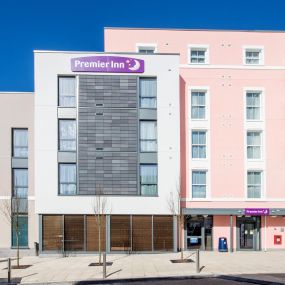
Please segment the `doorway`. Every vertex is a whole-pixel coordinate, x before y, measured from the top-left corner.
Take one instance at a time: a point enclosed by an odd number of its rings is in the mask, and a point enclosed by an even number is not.
[[[255,251],[260,250],[260,217],[256,217],[252,216],[253,217],[237,217],[237,250],[251,250]]]
[[[186,230],[185,232],[186,236],[186,243],[187,249],[213,250],[212,249],[212,237],[213,217],[211,216],[188,216],[185,220]]]

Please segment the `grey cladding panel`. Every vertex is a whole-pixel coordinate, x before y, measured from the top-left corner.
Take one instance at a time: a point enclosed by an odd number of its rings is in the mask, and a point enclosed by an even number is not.
[[[79,79],[78,129],[78,166],[79,194],[93,194],[100,188],[104,194],[123,195],[134,195],[138,194],[137,176],[138,154],[138,122],[137,89],[137,76],[109,75],[81,75]]]

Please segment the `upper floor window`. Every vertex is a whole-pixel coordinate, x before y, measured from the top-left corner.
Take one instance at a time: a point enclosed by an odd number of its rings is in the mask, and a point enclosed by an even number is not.
[[[206,171],[198,171],[194,170],[196,171],[192,171],[192,198],[205,198],[207,197],[206,192],[206,185],[207,187],[206,178]]]
[[[13,129],[13,154],[12,152],[13,157],[26,158],[28,157],[28,130],[26,129]]]
[[[141,164],[140,167],[140,185],[141,195],[150,196],[156,196],[157,194],[157,165],[155,164]]]
[[[261,159],[261,132],[257,131],[248,131],[247,134],[247,158],[250,159]]]
[[[247,198],[261,198],[262,180],[262,172],[260,171],[248,171],[247,174]]]
[[[206,131],[192,131],[192,158],[206,158]]]
[[[248,65],[258,65],[263,64],[263,49],[259,48],[245,48],[244,53],[244,63]]]
[[[75,77],[59,77],[58,81],[59,83],[59,106],[62,107],[75,107],[76,105],[76,88]]]
[[[261,118],[261,92],[255,91],[247,91],[246,94],[246,119],[249,120],[260,120]]]
[[[60,164],[59,165],[59,194],[64,195],[75,195],[76,193],[76,164],[71,164],[73,163],[68,164],[66,163],[62,163]]]
[[[138,46],[138,53],[147,54],[151,54],[155,53],[156,49],[156,47],[154,46]]]
[[[13,191],[12,196],[15,198],[27,198],[28,196],[28,170],[26,169],[13,169]]]
[[[156,152],[157,150],[157,122],[155,121],[140,121],[140,151],[143,152]]]
[[[192,91],[191,94],[191,118],[194,119],[205,119],[206,113],[206,101],[205,96],[206,98],[206,92],[204,91]]]
[[[140,102],[140,108],[147,108],[154,109],[156,108],[157,88],[157,83],[156,78],[140,78],[139,84]]]
[[[76,151],[76,121],[74,120],[59,120],[59,150],[62,151]]]
[[[203,46],[195,45],[189,45],[189,63],[192,64],[207,64],[209,63],[208,46],[202,45]]]

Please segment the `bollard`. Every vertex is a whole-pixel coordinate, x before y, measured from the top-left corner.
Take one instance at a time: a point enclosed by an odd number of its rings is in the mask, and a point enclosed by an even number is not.
[[[8,273],[8,279],[7,277],[8,281],[8,284],[12,283],[11,282],[11,260],[9,257],[7,261],[8,261],[8,267],[7,265]]]
[[[200,273],[200,258],[199,249],[197,249],[196,252],[196,273]]]
[[[106,252],[104,252],[103,255],[103,279],[107,278],[106,277]]]

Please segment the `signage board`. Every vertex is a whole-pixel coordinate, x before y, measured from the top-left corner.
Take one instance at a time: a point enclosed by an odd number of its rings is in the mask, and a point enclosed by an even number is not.
[[[250,215],[263,216],[269,215],[269,208],[248,208],[244,209],[244,211],[245,216],[246,215]]]
[[[74,72],[94,72],[115,73],[144,73],[144,60],[133,58],[128,57],[112,56],[99,56],[93,56],[73,58],[71,60],[71,70]]]

